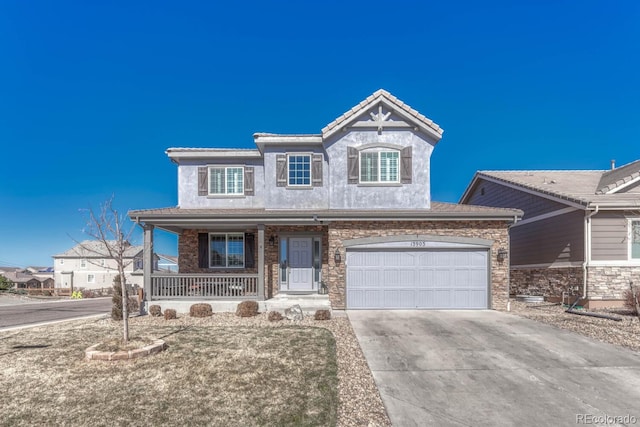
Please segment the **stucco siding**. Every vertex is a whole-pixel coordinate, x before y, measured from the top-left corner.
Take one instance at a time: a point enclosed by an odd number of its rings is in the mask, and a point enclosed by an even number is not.
[[[178,205],[182,208],[214,208],[223,209],[246,208],[264,208],[264,169],[262,161],[230,159],[231,160],[215,160],[200,162],[183,160],[178,167]],[[223,165],[254,166],[254,196],[198,196],[198,168],[206,165]]]
[[[511,266],[575,262],[584,262],[584,214],[582,210],[564,214],[518,226],[511,228]]]
[[[592,260],[597,261],[628,260],[628,221],[625,215],[621,212],[601,212],[591,218],[591,226],[592,252],[591,256]]]
[[[466,203],[473,205],[507,208],[517,208],[524,211],[523,220],[562,209],[567,207],[567,205],[532,194],[514,189],[507,186],[481,179],[479,179]]]
[[[406,130],[400,131],[385,131],[380,134],[374,130],[353,130],[340,134],[326,144],[326,150],[330,167],[330,175],[329,180],[330,190],[329,209],[417,209],[430,207],[430,158],[435,142],[428,140],[423,136],[413,131]],[[348,183],[348,147],[359,149],[385,144],[399,148],[412,147],[412,179],[410,184],[368,185]]]
[[[265,147],[264,158],[264,171],[260,191],[264,192],[264,207],[268,209],[324,209],[328,208],[329,201],[329,165],[325,154],[321,146],[315,147],[287,147],[280,146],[276,147]],[[296,154],[294,153],[307,154],[323,154],[322,181],[322,186],[295,187],[283,186],[277,186],[276,159],[278,154]]]

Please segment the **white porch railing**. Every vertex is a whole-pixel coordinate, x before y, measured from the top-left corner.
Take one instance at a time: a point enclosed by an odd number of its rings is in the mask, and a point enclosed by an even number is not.
[[[233,299],[256,299],[258,295],[258,274],[151,274],[151,300],[168,299],[212,299],[216,300]]]

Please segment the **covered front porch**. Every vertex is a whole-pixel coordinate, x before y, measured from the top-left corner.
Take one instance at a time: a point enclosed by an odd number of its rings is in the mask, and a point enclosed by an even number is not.
[[[144,307],[154,304],[168,307],[174,305],[181,307],[204,301],[221,306],[220,311],[224,311],[244,300],[269,301],[277,296],[279,302],[285,302],[288,296],[312,296],[312,306],[329,307],[328,290],[323,281],[328,265],[328,226],[312,220],[282,224],[281,219],[259,223],[228,217],[221,221],[216,218],[189,220],[172,217],[146,219],[132,217],[144,229]],[[158,228],[178,235],[178,259],[179,273],[153,273],[149,267],[154,251],[154,233]],[[260,304],[266,308],[270,304]]]

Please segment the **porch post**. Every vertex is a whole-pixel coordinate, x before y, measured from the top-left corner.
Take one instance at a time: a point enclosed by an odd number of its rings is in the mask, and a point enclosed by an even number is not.
[[[265,237],[264,232],[265,228],[264,224],[259,224],[258,227],[258,283],[257,296],[258,300],[265,300],[265,273],[264,269],[265,265],[265,256],[264,243]]]
[[[151,301],[152,293],[152,277],[154,261],[153,238],[154,225],[144,223],[143,228],[144,232],[143,261],[143,290],[144,288],[143,302],[140,308],[141,312],[147,312],[149,303]]]

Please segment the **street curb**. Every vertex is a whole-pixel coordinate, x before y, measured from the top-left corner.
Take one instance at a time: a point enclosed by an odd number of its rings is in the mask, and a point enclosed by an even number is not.
[[[85,320],[101,318],[102,317],[106,319],[111,315],[103,313],[101,314],[97,314],[66,319],[44,322],[37,323],[25,325],[16,326],[12,326],[4,328],[0,328],[0,332],[5,332],[44,326],[61,323],[79,320]]]

